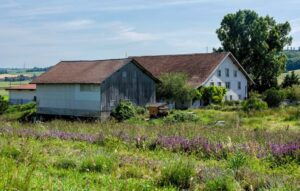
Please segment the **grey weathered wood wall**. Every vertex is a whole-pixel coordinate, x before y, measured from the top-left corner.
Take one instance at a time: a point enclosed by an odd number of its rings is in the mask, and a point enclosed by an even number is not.
[[[101,85],[101,112],[108,112],[115,108],[119,101],[119,100],[124,99],[129,100],[139,105],[143,106],[149,103],[154,103],[156,98],[155,88],[156,82],[146,74],[139,68],[133,63],[129,63],[115,73],[104,81]]]

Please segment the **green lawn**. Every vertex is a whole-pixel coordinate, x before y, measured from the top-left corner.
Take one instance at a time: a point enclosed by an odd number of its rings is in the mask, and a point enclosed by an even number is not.
[[[40,123],[21,123],[6,115],[0,116],[0,190],[179,190],[185,188],[193,190],[299,190],[300,180],[299,148],[297,153],[281,155],[275,150],[270,150],[270,145],[274,145],[279,148],[289,149],[289,143],[299,146],[300,128],[299,116],[300,106],[283,108],[271,109],[259,112],[244,113],[238,111],[190,110],[200,118],[195,122],[175,123],[168,123],[162,119],[144,121],[142,117],[119,123],[113,121],[101,122],[92,122],[56,120]],[[225,121],[218,124],[217,121]]]

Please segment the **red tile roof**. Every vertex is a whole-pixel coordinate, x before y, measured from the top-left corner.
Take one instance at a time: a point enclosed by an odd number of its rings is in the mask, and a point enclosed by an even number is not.
[[[36,90],[36,84],[23,84],[25,85],[13,86],[5,89],[8,90]]]
[[[219,53],[209,53],[197,54],[175,55],[148,56],[132,57],[138,62],[145,68],[149,71],[156,77],[158,78],[161,74],[165,73],[176,72],[185,72],[188,76],[188,80],[189,84],[196,88],[201,86],[203,84],[222,61],[229,56],[231,57],[233,61],[252,82],[251,79],[234,57],[231,53],[225,52]]]

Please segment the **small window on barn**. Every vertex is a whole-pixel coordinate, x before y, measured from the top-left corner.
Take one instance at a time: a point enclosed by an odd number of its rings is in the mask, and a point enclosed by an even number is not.
[[[229,68],[227,68],[225,69],[226,73],[226,77],[229,77]]]
[[[230,101],[234,100],[233,99],[232,95],[230,95]]]
[[[220,78],[222,73],[221,70],[218,70],[218,75]]]
[[[97,92],[98,90],[98,86],[94,85],[86,84],[81,84],[80,87],[80,92]]]
[[[210,86],[214,86],[214,82],[210,82]]]
[[[122,72],[122,77],[125,78],[127,77],[127,72],[125,71]]]

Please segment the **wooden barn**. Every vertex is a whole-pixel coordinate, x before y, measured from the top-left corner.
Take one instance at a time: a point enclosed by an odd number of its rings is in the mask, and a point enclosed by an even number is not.
[[[96,117],[105,118],[110,114],[111,110],[115,108],[121,99],[129,100],[138,105],[144,106],[149,103],[155,103],[156,99],[155,86],[159,80],[146,70],[146,69],[133,59],[114,59],[110,60],[80,61],[62,61],[49,70],[31,82],[37,85],[36,95],[37,99],[38,114],[89,117]]]

